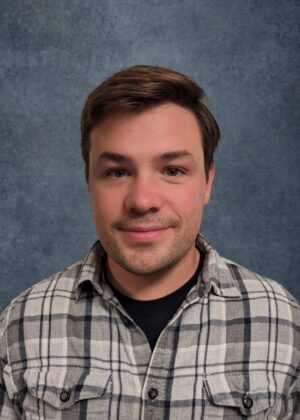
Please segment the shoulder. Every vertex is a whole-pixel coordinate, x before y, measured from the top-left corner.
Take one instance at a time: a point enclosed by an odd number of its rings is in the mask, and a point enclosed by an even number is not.
[[[248,293],[252,294],[261,292],[274,297],[283,298],[293,303],[299,307],[299,303],[295,297],[279,282],[263,275],[257,273],[241,265],[226,258],[221,257],[228,269],[232,278],[235,282],[241,293]]]
[[[244,301],[248,301],[254,304],[261,306],[269,302],[281,304],[292,310],[298,318],[300,323],[300,305],[296,298],[279,282],[253,271],[219,254],[217,250],[201,235],[198,235],[196,244],[203,249],[206,256],[202,274],[205,289],[209,290],[211,285],[215,294],[221,297],[228,298],[232,303],[232,298],[240,298]]]
[[[13,323],[27,315],[31,316],[35,316],[43,312],[44,307],[58,300],[75,300],[75,295],[76,281],[83,265],[83,261],[80,260],[63,270],[35,284],[24,291],[11,301],[9,305],[5,309],[0,316],[0,337],[3,335],[9,324]]]
[[[235,286],[239,291],[243,301],[248,304],[253,315],[260,313],[268,314],[268,316],[280,318],[291,325],[296,326],[298,331],[300,328],[300,305],[296,298],[281,284],[279,282],[250,270],[226,258],[221,257],[222,262],[228,271],[228,275]]]

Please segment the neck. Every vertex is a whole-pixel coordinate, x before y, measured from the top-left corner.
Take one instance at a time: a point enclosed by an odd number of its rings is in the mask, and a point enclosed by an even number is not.
[[[175,291],[185,284],[193,275],[199,263],[200,255],[198,250],[195,246],[179,261],[173,266],[164,272],[147,275],[141,275],[132,273],[124,269],[116,263],[108,256],[107,263],[107,273],[110,281],[116,289],[125,295],[137,300],[152,300],[161,298]]]

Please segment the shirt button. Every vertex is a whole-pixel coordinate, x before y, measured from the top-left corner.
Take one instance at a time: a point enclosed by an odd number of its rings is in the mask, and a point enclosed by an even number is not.
[[[157,397],[158,393],[158,390],[157,389],[152,387],[152,388],[149,389],[148,394],[149,398],[153,400]]]
[[[66,402],[70,400],[70,393],[71,395],[70,391],[65,390],[61,392],[60,395],[60,399],[62,402]]]
[[[251,397],[250,398],[249,394],[244,394],[242,399],[244,408],[249,409],[253,406],[253,401]]]

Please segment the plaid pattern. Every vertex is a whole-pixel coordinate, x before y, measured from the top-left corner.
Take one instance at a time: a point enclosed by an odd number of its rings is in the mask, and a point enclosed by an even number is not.
[[[180,307],[161,334],[152,355],[145,336],[125,312],[99,272],[100,262],[104,252],[99,242],[95,244],[85,260],[35,285],[15,299],[2,315],[0,323],[1,376],[0,381],[0,419],[69,419],[74,420],[125,419],[179,420],[186,419],[238,419],[244,416],[254,419],[300,419],[300,340],[300,313],[298,304],[280,284],[256,274],[222,257],[199,235],[196,241],[206,254],[205,264],[197,285],[193,287]]]

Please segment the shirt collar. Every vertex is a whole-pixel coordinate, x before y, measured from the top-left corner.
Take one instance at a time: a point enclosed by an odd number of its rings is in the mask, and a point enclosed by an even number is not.
[[[211,293],[224,297],[241,297],[241,294],[226,262],[206,240],[202,235],[198,234],[196,241],[196,246],[202,249],[206,256],[203,269],[199,279],[198,287],[200,295]],[[105,254],[105,252],[99,240],[92,247],[81,265],[75,280],[75,290],[76,300],[97,294],[102,296],[107,299],[111,299],[115,296],[112,291],[105,281],[103,273],[101,273],[101,260]]]
[[[198,234],[196,241],[196,245],[201,248],[204,252],[206,256],[202,272],[203,288],[204,293],[214,292],[216,295],[224,297],[241,297],[241,293],[237,286],[237,281],[233,278],[225,259],[219,255],[217,251],[210,245],[202,235]]]

